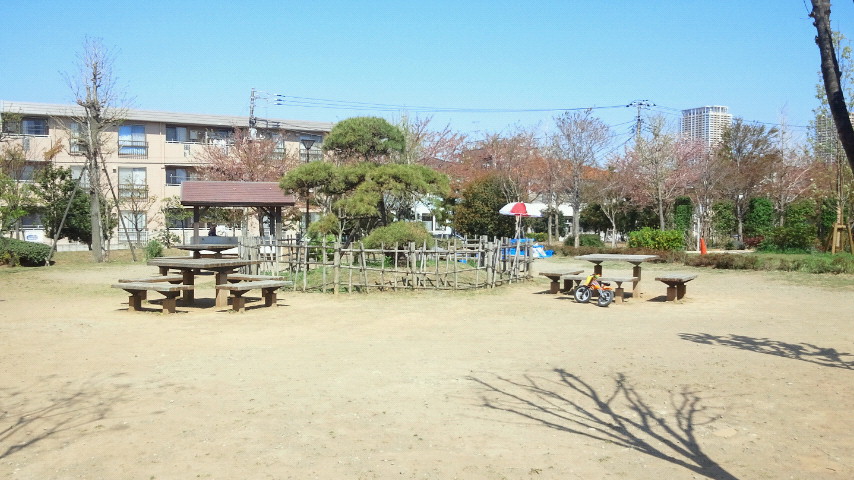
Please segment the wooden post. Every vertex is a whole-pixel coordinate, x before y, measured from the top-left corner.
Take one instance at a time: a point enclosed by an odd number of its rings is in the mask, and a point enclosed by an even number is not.
[[[336,295],[340,293],[340,273],[342,257],[341,254],[341,249],[342,247],[340,242],[336,240],[335,244],[335,248],[333,260],[333,293]]]

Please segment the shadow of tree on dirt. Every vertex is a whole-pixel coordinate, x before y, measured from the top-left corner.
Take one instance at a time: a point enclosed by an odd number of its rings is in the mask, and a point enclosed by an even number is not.
[[[854,369],[854,353],[840,352],[833,348],[826,348],[806,343],[793,344],[766,338],[758,338],[740,335],[713,335],[705,333],[696,334],[682,333],[678,335],[683,339],[697,343],[712,345],[719,345],[809,362],[829,367],[848,369]]]
[[[671,394],[672,415],[655,412],[623,374],[618,374],[610,391],[601,393],[577,376],[562,369],[554,369],[557,380],[527,376],[521,382],[496,376],[492,382],[474,377],[468,378],[486,388],[482,398],[484,407],[505,412],[528,419],[557,430],[633,449],[684,468],[708,478],[730,480],[738,478],[725,470],[703,452],[695,436],[695,427],[712,423],[715,418],[706,413],[699,396],[686,387],[678,394]]]
[[[65,432],[73,432],[75,439],[85,434],[84,426],[106,419],[115,404],[124,401],[127,385],[116,385],[102,380],[92,379],[72,389],[69,381],[64,388],[57,389],[53,386],[58,382],[55,375],[41,379],[29,386],[18,389],[0,388],[0,460],[46,439]]]

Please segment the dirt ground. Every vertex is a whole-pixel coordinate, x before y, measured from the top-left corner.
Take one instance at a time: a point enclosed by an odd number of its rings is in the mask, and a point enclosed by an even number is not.
[[[196,307],[179,306],[176,315],[127,311],[127,295],[108,286],[120,276],[152,274],[153,266],[119,264],[66,268],[59,264],[49,269],[5,269],[0,275],[0,478],[21,479],[456,479],[697,479],[854,479],[854,278],[702,269],[681,303],[663,303],[664,285],[653,280],[656,272],[674,267],[645,265],[641,297],[605,308],[576,303],[564,295],[548,295],[546,278],[480,292],[331,295],[282,292],[277,308],[259,308],[258,296],[241,315],[213,307],[212,276],[200,280]],[[590,263],[559,259],[537,261],[538,270],[576,266],[590,270]],[[629,271],[628,264],[605,264],[606,271]]]

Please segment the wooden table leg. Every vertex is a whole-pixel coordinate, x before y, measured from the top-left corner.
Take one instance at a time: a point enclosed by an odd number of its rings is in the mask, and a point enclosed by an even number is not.
[[[194,285],[194,273],[192,269],[183,269],[182,272],[183,280],[182,278],[182,283],[186,285]],[[183,298],[185,302],[189,305],[194,302],[194,289],[183,290]]]
[[[229,291],[224,289],[216,289],[216,307],[226,307],[228,304]],[[215,271],[215,285],[224,285],[228,283],[228,278],[229,270],[223,271]]]

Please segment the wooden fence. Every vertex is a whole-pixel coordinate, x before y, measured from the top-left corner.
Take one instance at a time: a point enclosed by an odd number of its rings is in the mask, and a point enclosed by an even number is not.
[[[365,292],[373,290],[457,290],[491,288],[501,284],[531,279],[531,245],[522,244],[519,249],[508,239],[456,239],[441,242],[436,246],[410,244],[369,249],[358,243],[345,246],[338,243],[307,244],[288,239],[277,240],[243,237],[240,246],[240,258],[262,260],[261,264],[252,267],[255,272],[282,276],[292,281],[294,290],[340,293]]]

